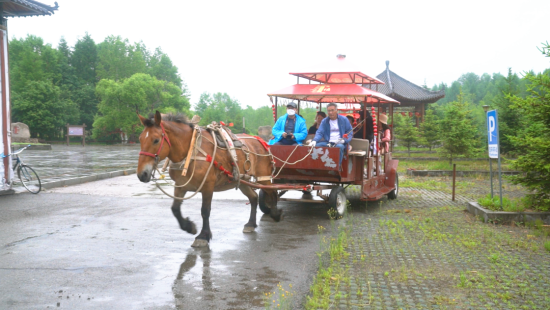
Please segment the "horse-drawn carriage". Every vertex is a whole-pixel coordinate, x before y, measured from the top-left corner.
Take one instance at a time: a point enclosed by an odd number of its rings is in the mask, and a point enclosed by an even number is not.
[[[169,174],[174,183],[172,211],[182,230],[195,234],[198,230],[193,222],[182,216],[180,207],[183,200],[188,199],[200,192],[203,200],[201,211],[203,227],[192,246],[207,246],[212,235],[209,226],[209,217],[213,192],[238,188],[249,198],[251,207],[250,217],[242,232],[253,232],[256,226],[256,211],[258,203],[262,212],[268,214],[278,222],[282,214],[277,205],[278,201],[320,202],[328,204],[338,219],[346,212],[346,201],[345,186],[358,185],[361,189],[360,200],[377,200],[386,195],[391,199],[397,198],[398,191],[397,160],[391,159],[391,148],[382,154],[377,136],[377,126],[373,123],[374,139],[351,139],[352,150],[346,152],[340,165],[340,149],[310,145],[298,145],[294,146],[274,145],[270,147],[260,138],[247,135],[234,135],[222,124],[212,123],[205,127],[200,126],[179,115],[162,116],[158,111],[153,119],[139,116],[145,128],[140,137],[141,149],[137,172],[138,178],[143,182],[149,182],[159,168],[158,163],[167,157],[163,170],[170,168]],[[365,86],[384,83],[357,70],[349,68],[343,57],[338,57],[335,63],[329,64],[328,69],[294,73],[298,78],[298,84],[269,94],[273,105],[273,116],[276,121],[278,104],[286,104],[285,100],[298,101],[298,108],[304,104],[316,104],[320,112],[324,104],[337,103],[347,109],[360,110],[365,118],[369,104],[374,122],[377,115],[388,114],[391,118],[393,114],[393,104],[398,102]],[[289,199],[281,196],[291,190],[317,194],[320,199]],[[308,84],[299,84],[300,78],[307,80]],[[196,192],[186,198],[186,191]],[[363,137],[366,133],[366,123],[363,127]],[[327,196],[323,191],[331,191]]]
[[[391,158],[391,146],[389,152],[380,152],[380,141],[377,137],[376,115],[386,114],[393,115],[393,105],[399,102],[364,86],[382,84],[380,80],[370,77],[359,71],[347,68],[344,58],[338,58],[329,70],[318,70],[291,74],[298,77],[298,84],[286,88],[269,94],[276,120],[277,105],[285,105],[290,100],[298,102],[298,109],[305,104],[314,105],[321,111],[323,104],[336,103],[343,107],[338,110],[360,111],[364,121],[368,112],[372,113],[374,120],[374,142],[367,139],[351,139],[351,149],[344,157],[340,166],[338,165],[340,153],[338,148],[324,147],[273,145],[270,150],[274,158],[276,170],[273,181],[279,190],[278,201],[290,201],[326,203],[337,217],[341,217],[346,209],[345,187],[352,185],[360,186],[360,200],[365,201],[380,200],[385,194],[390,199],[396,199],[398,192],[397,160]],[[308,199],[306,195],[300,199],[283,198],[284,191],[297,188],[305,193],[314,191],[320,199]],[[259,207],[265,213],[270,213],[264,201],[266,194],[260,189],[259,198]],[[361,129],[365,138],[368,124],[363,124]],[[300,78],[308,84],[299,84]],[[322,191],[331,191],[327,196]]]

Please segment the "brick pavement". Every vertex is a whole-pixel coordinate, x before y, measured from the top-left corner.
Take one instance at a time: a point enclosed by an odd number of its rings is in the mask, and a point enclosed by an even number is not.
[[[550,231],[542,227],[534,228],[490,225],[483,223],[464,211],[464,204],[468,199],[459,195],[456,202],[452,202],[449,194],[441,191],[407,188],[402,188],[398,200],[383,200],[365,205],[355,205],[351,216],[340,229],[349,229],[346,250],[348,257],[329,264],[331,269],[329,309],[550,309],[550,252],[544,248],[544,243],[550,244]]]

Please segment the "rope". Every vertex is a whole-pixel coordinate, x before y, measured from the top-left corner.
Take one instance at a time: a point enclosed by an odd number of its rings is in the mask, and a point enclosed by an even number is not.
[[[159,189],[165,194],[170,197],[174,199],[181,200],[185,200],[189,199],[193,197],[198,193],[199,193],[202,188],[213,165],[214,159],[216,155],[217,149],[217,142],[214,138],[214,152],[212,157],[213,159],[210,163],[210,164],[204,177],[199,187],[191,196],[187,197],[176,197],[167,193],[164,189],[161,188],[157,181],[157,179],[154,180],[157,187]],[[196,153],[196,146],[195,144],[194,150]],[[199,129],[198,128],[200,134],[200,127]],[[194,164],[194,168],[195,170],[195,166]]]

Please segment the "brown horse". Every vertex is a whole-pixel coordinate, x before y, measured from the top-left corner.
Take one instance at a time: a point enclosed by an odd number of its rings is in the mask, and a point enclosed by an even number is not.
[[[214,138],[208,130],[201,128],[200,133],[202,137],[201,149],[218,162],[216,167],[211,167],[210,171],[206,174],[211,165],[209,161],[197,159],[190,162],[189,171],[186,176],[182,176],[182,170],[170,169],[170,176],[175,183],[174,196],[183,198],[187,191],[196,191],[200,189],[202,196],[202,204],[201,213],[203,221],[203,228],[191,246],[196,247],[207,246],[212,237],[209,222],[213,192],[223,191],[233,189],[237,186],[237,182],[217,167],[232,167],[230,153],[227,149],[218,147],[214,153]],[[145,127],[139,138],[141,146],[141,150],[138,163],[137,175],[141,182],[149,182],[154,171],[159,161],[168,158],[174,163],[179,163],[186,159],[191,143],[194,127],[183,115],[162,115],[157,111],[154,118],[146,118],[138,115],[142,123]],[[250,163],[246,163],[248,174],[255,177],[270,176],[272,172],[271,157],[254,155],[253,153],[265,155],[270,154],[257,139],[240,139],[249,152]],[[250,202],[251,208],[249,221],[244,226],[243,232],[253,232],[256,226],[256,210],[258,202],[258,195],[251,187],[241,183],[238,187]],[[172,211],[182,230],[192,234],[197,232],[195,224],[187,218],[182,217],[181,208],[182,199],[174,199],[172,206]],[[282,214],[276,205],[276,190],[266,190],[266,205],[271,208],[270,214],[277,222]],[[246,155],[242,149],[238,149],[237,154],[239,171],[244,172],[245,168]],[[270,184],[270,180],[257,181],[263,185]]]

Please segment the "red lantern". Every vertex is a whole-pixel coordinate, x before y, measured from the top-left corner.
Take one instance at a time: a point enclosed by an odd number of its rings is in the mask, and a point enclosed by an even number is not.
[[[228,123],[230,124],[227,126],[232,127],[235,125],[233,123]]]
[[[275,106],[276,105],[272,104],[272,108],[275,108]]]
[[[420,117],[420,113],[419,112],[415,112],[416,117]]]
[[[412,117],[412,112],[409,112],[409,117]]]

